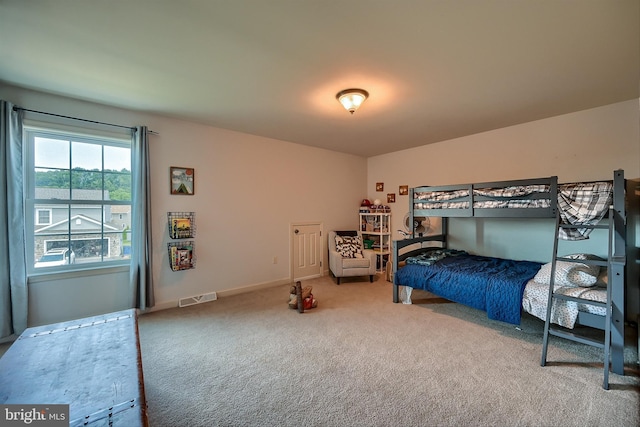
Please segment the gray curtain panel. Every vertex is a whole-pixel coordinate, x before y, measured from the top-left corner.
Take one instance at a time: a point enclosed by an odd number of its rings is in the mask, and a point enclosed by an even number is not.
[[[133,131],[132,140],[132,230],[132,253],[130,273],[130,280],[135,299],[135,307],[143,310],[155,306],[152,271],[152,241],[149,156],[148,141],[148,130],[146,126],[139,126]]]
[[[0,100],[0,254],[0,322],[0,340],[22,333],[27,327],[28,296],[27,291],[25,219],[26,215],[24,207],[23,187],[22,110],[14,111],[12,103]]]

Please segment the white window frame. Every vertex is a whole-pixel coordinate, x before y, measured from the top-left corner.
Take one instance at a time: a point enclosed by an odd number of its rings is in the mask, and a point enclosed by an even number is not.
[[[35,247],[36,233],[36,226],[51,225],[54,221],[52,208],[36,208],[37,205],[51,205],[74,206],[83,205],[101,207],[102,228],[100,232],[86,234],[94,234],[99,241],[111,241],[111,235],[121,234],[122,230],[111,230],[109,234],[105,232],[105,217],[108,206],[123,205],[133,205],[133,200],[127,201],[105,200],[104,195],[101,200],[73,200],[71,194],[67,200],[51,199],[35,199],[35,193],[35,137],[44,137],[68,139],[78,142],[98,144],[103,147],[107,146],[122,147],[131,149],[131,136],[99,131],[95,132],[64,125],[25,122],[24,130],[25,164],[25,205],[27,210],[36,214],[27,216],[26,226],[27,248],[27,265],[29,275],[35,275],[46,274],[76,270],[84,271],[114,267],[129,266],[129,257],[120,259],[110,256],[110,247],[106,248],[107,253],[101,250],[100,261],[35,269],[35,263],[37,259]],[[36,210],[45,210],[49,210],[50,224],[40,224]],[[70,229],[66,235],[72,245],[74,241],[87,240],[89,238],[75,236]],[[66,221],[72,221],[73,217],[69,215]],[[103,167],[99,172],[105,174],[103,162]],[[69,170],[73,169],[70,163]]]
[[[52,223],[52,209],[48,208],[36,208],[35,211],[35,225],[51,225]],[[40,213],[42,212],[48,212],[48,222],[41,222],[40,219]]]

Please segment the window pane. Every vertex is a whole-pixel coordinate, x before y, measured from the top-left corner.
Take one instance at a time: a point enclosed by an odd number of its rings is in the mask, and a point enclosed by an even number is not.
[[[70,175],[69,170],[61,170],[53,169],[37,168],[35,171],[35,184],[36,192],[35,197],[38,198],[63,199],[69,199],[69,179]]]
[[[72,263],[74,257],[69,253],[62,250],[69,249],[70,245],[68,229],[68,211],[69,205],[35,205],[36,225],[34,233],[34,259],[36,268],[53,267]],[[49,224],[38,224],[38,220],[44,212],[49,212],[51,217]]]
[[[69,247],[68,242],[54,241],[48,241],[50,249],[47,249],[40,257],[36,257],[35,268],[39,268],[54,267],[75,264],[76,260],[75,252]]]
[[[42,203],[34,206],[34,214],[38,220],[38,218],[44,219],[43,216],[49,214],[48,223],[44,223],[38,224],[36,221],[35,234],[38,235],[45,235],[49,236],[54,235],[61,235],[66,236],[68,232],[69,205],[65,204],[48,204]]]
[[[74,236],[73,244],[77,259],[77,263],[101,262],[105,258],[109,257],[109,248],[108,239],[106,239],[99,233],[85,233],[81,235],[79,234]]]
[[[72,245],[76,253],[78,263],[95,262],[110,260],[121,259],[124,254],[124,239],[129,238],[128,233],[130,225],[130,218],[131,206],[112,205],[97,206],[76,204],[72,206],[71,225],[71,234]],[[118,214],[114,216],[114,210]],[[130,242],[126,243],[130,248]],[[123,218],[119,219],[122,213]]]
[[[105,209],[106,214],[105,227],[105,236],[108,236],[110,241],[110,256],[118,258],[130,258],[131,252],[131,205],[111,205],[109,209]]]
[[[83,264],[111,260],[119,260],[130,256],[130,218],[131,206],[107,206],[74,204],[69,211],[69,205],[54,205],[51,210],[56,219],[53,225],[47,226],[37,226],[34,235],[35,260],[37,261],[45,255],[58,253],[57,249],[66,248],[71,248],[73,252],[73,263]],[[39,263],[37,267],[53,266],[53,264],[47,264]],[[37,205],[36,211],[42,210],[43,205]],[[111,215],[114,209],[118,211],[118,215]],[[103,216],[110,220],[102,221]]]
[[[131,174],[115,173],[104,173],[105,184],[105,188],[108,192],[108,200],[125,201],[131,201]]]
[[[97,144],[84,143],[78,142],[72,142],[72,169],[97,170],[102,170],[102,146]]]
[[[37,167],[44,167],[68,169],[69,167],[69,140],[47,138],[39,137],[34,137],[34,165]]]
[[[71,170],[72,182],[72,200],[103,200],[102,181],[102,172]]]
[[[118,171],[123,172],[121,171],[125,170],[130,173],[131,169],[131,161],[130,148],[123,147],[105,146],[104,149],[104,170]]]

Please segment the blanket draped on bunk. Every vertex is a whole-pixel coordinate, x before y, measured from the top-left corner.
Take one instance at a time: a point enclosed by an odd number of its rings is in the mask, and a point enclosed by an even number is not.
[[[520,323],[522,297],[526,283],[536,275],[542,264],[536,262],[511,260],[473,255],[465,253],[459,253],[435,261],[430,265],[415,263],[408,258],[407,265],[397,271],[397,285],[425,290],[452,301],[485,311],[490,319],[516,324]]]
[[[612,202],[612,192],[613,186],[611,182],[596,182],[592,183],[566,184],[559,186],[558,193],[558,206],[562,223],[574,225],[596,225],[607,213],[608,209]],[[587,239],[592,229],[585,228],[581,229],[569,229],[559,228],[559,238],[566,240],[580,240]]]

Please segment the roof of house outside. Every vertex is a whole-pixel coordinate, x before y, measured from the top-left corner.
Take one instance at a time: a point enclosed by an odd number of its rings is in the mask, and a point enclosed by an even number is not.
[[[131,206],[129,205],[115,205],[111,206],[111,213],[114,214],[119,214],[124,213],[128,214],[131,213]]]
[[[69,199],[69,189],[36,187],[35,190],[35,199]],[[100,190],[72,189],[74,200],[102,200],[102,191]],[[104,200],[110,200],[108,190],[104,190]]]

